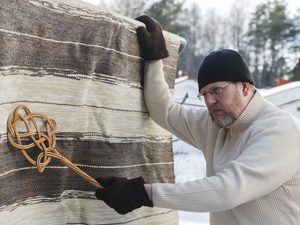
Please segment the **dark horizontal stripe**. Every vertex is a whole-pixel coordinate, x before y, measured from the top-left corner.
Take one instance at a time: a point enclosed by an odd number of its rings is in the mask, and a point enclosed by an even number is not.
[[[124,83],[130,87],[131,86],[132,87],[133,85],[128,82],[128,79],[119,79],[118,77],[107,74],[103,74],[95,73],[88,75],[82,74],[75,70],[64,69],[52,68],[38,68],[30,66],[31,67],[21,66],[14,66],[16,65],[8,67],[4,66],[5,67],[0,67],[0,72],[1,76],[12,76],[16,75],[20,76],[21,75],[25,76],[38,77],[44,77],[51,76],[51,79],[54,79],[55,77],[72,79],[77,80],[89,80],[96,81],[112,85],[116,85],[119,83]],[[142,89],[142,85],[138,86],[139,83],[134,83],[134,88]],[[27,73],[25,72],[23,71],[27,71]]]
[[[57,140],[57,149],[61,154],[74,163],[87,166],[78,166],[85,172],[94,178],[100,176],[123,176],[129,178],[141,176],[148,182],[174,182],[173,164],[167,162],[173,162],[173,156],[171,148],[171,144],[147,143],[143,142],[139,143],[112,143],[96,141],[89,141],[75,140],[63,141]],[[1,205],[9,205],[14,202],[23,201],[29,197],[39,196],[54,197],[61,194],[65,190],[75,190],[91,191],[95,188],[72,171],[61,167],[65,166],[58,160],[53,157],[48,167],[43,173],[39,173],[36,169],[32,169],[12,171],[13,170],[20,168],[32,167],[19,150],[9,148],[6,142],[0,145],[1,153],[0,175],[10,170],[11,172],[0,177],[0,181]],[[33,149],[27,153],[35,160],[40,152],[38,149]],[[111,166],[124,166],[120,168],[111,168]],[[107,168],[101,168],[96,166],[102,166]],[[131,167],[129,165],[136,165],[140,165]]]
[[[143,143],[152,142],[150,143],[157,142],[163,144],[169,143],[173,140],[171,136],[167,137],[164,137],[163,141],[160,141],[163,143],[158,142],[159,139],[162,139],[162,137],[158,135],[156,136],[145,135],[137,136],[135,135],[134,137],[128,136],[129,137],[124,136],[120,137],[112,134],[108,135],[98,132],[56,132],[55,136],[56,136],[57,139],[60,139],[60,141],[72,141],[76,140],[77,141],[94,141],[110,143],[109,139],[117,139],[121,140],[119,142],[123,144],[133,143]],[[7,133],[4,133],[0,134],[0,140],[3,139],[7,139]],[[103,140],[105,141],[100,141],[99,139]]]
[[[22,67],[33,68],[32,70],[36,72],[36,67],[45,68],[51,71],[51,68],[57,68],[66,71],[65,75],[59,75],[69,79],[85,79],[80,75],[83,74],[88,75],[101,74],[109,75],[128,79],[134,82],[141,82],[141,77],[144,72],[144,63],[142,59],[131,58],[105,49],[97,48],[91,46],[87,46],[88,50],[79,51],[75,44],[55,43],[49,43],[46,41],[34,40],[28,37],[18,36],[10,34],[4,34],[0,32],[0,46],[2,49],[0,56],[1,65],[4,66],[17,65]],[[171,64],[170,60],[165,60],[166,67],[164,69],[167,82],[172,89],[176,72],[176,64]],[[67,70],[75,70],[76,73],[73,72],[71,77],[67,75]],[[43,76],[44,74],[40,72],[39,76]]]
[[[51,68],[52,67],[62,69],[74,69],[80,74],[88,74],[90,75],[95,73],[108,74],[129,79],[135,82],[139,82],[141,74],[143,73],[139,59],[130,58],[104,49],[87,46],[83,49],[79,48],[79,50],[75,44],[55,43],[41,40],[37,40],[24,36],[18,36],[10,34],[5,34],[1,33],[0,40],[0,45],[3,50],[0,55],[1,65],[5,66],[14,65],[33,67]],[[11,51],[15,48],[17,52]]]
[[[0,34],[0,45],[1,49],[0,60],[2,66],[15,65],[46,68],[50,67],[75,70],[82,74],[88,74],[97,73],[108,74],[120,77],[124,77],[136,82],[140,82],[140,77],[143,72],[142,60],[131,56],[138,57],[140,53],[137,41],[136,34],[128,29],[129,23],[124,20],[119,23],[114,22],[115,17],[107,13],[105,15],[109,18],[96,20],[79,17],[70,16],[30,4],[26,1],[20,1],[18,4],[1,2],[1,15],[4,19],[5,23],[0,23],[0,28],[19,33],[33,35],[33,37],[28,36],[2,32]],[[169,44],[168,46],[170,53],[175,54],[164,62],[171,66],[170,80],[167,76],[168,83],[173,82],[176,71],[177,57],[177,49],[179,48]],[[71,42],[69,43],[60,43],[56,41]],[[130,54],[128,56],[120,53]],[[122,26],[122,22],[127,25]],[[132,24],[131,29],[135,29]],[[170,68],[165,68],[167,72]],[[100,47],[109,48],[104,49]]]
[[[169,162],[173,161],[172,143],[144,142],[115,143],[111,143],[107,141],[85,140],[81,140],[75,136],[73,140],[57,140],[56,148],[61,154],[74,163],[79,164],[84,164],[92,166],[121,166],[136,165],[150,163]],[[2,154],[1,156],[4,161],[0,166],[0,174],[13,169],[25,167],[30,165],[19,150],[13,148],[8,146],[8,143],[1,143],[0,147]],[[38,154],[41,152],[38,148],[34,148],[26,151],[31,157],[36,159]],[[53,158],[52,166],[61,166],[60,162],[54,159]]]
[[[44,172],[40,173],[35,170],[29,170],[17,171],[6,177],[1,177],[0,187],[1,199],[0,207],[6,205],[8,206],[14,203],[17,205],[22,205],[24,200],[37,196],[44,196],[39,199],[40,202],[57,202],[63,199],[69,199],[76,198],[72,194],[59,198],[60,195],[66,190],[93,191],[97,189],[72,171],[66,169],[46,168]],[[126,169],[123,168],[119,169],[106,169],[84,168],[84,171],[92,177],[96,178],[98,177],[121,176],[131,178],[142,176],[147,183],[160,182],[174,182],[173,165],[160,165],[152,167],[148,166],[137,167]],[[81,198],[87,199],[91,199],[91,196],[81,196]]]
[[[1,24],[1,28],[10,30],[12,27],[16,32],[27,33],[35,36],[58,40],[63,40],[73,42],[78,42],[88,44],[98,44],[107,47],[113,48],[119,51],[124,51],[129,54],[134,55],[138,55],[139,49],[136,47],[129,44],[134,42],[136,38],[132,33],[134,26],[133,26],[125,20],[103,11],[96,14],[91,14],[89,19],[86,14],[90,11],[85,11],[85,18],[78,15],[71,15],[66,12],[64,13],[59,12],[35,5],[29,3],[29,1],[18,1],[14,3],[10,1],[1,1],[1,17],[5,19],[5,23]],[[126,37],[121,43],[116,39],[114,38],[115,36]],[[103,16],[96,19],[92,19],[97,16]],[[78,8],[74,8],[74,12],[78,10]],[[68,7],[73,8],[70,4]],[[131,30],[127,28],[131,26]],[[51,4],[49,1],[47,4]],[[53,6],[49,6],[50,9]]]
[[[33,103],[49,105],[59,106],[63,106],[80,107],[84,107],[101,109],[105,109],[115,111],[119,111],[128,113],[132,112],[137,113],[141,113],[146,114],[149,112],[147,111],[129,110],[118,108],[113,108],[102,106],[93,105],[83,104],[77,104],[59,103],[49,102],[43,101],[39,101],[21,100],[17,100],[19,101],[2,102],[1,101],[0,106],[3,105],[8,105],[18,103]]]

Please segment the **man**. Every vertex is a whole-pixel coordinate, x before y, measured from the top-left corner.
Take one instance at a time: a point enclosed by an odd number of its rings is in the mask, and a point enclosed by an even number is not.
[[[205,58],[200,67],[198,76],[199,94],[205,101],[207,109],[188,109],[174,102],[164,79],[162,59],[168,56],[161,30],[159,23],[147,16],[141,16],[136,19],[146,24],[146,29],[140,27],[137,31],[143,56],[147,61],[145,69],[144,86],[145,101],[151,117],[161,126],[168,130],[184,141],[202,150],[207,164],[207,177],[199,180],[175,184],[144,184],[142,178],[128,180],[124,178],[98,178],[105,188],[96,192],[96,196],[104,201],[120,213],[124,214],[142,206],[152,206],[199,212],[210,212],[210,224],[218,225],[298,225],[300,220],[300,123],[288,113],[267,102],[255,88],[250,72],[241,55],[236,51],[225,49],[212,52]]]

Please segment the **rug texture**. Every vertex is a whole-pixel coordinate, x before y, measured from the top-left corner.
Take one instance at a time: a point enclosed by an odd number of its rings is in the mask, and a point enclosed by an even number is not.
[[[11,112],[20,104],[28,106],[32,112],[41,112],[57,122],[56,145],[58,151],[92,177],[123,176],[129,178],[141,176],[148,182],[174,182],[174,164],[171,140],[172,136],[153,122],[150,118],[144,103],[142,81],[144,61],[140,56],[135,29],[142,24],[132,19],[101,10],[97,7],[80,1],[44,0],[0,0],[0,200],[0,224],[32,224],[36,225],[89,224],[178,224],[177,212],[169,209],[151,208],[144,207],[123,216],[118,214],[94,196],[96,188],[54,158],[41,174],[24,157],[19,150],[12,148],[7,142],[7,120]],[[171,91],[174,83],[180,41],[178,36],[164,32],[170,56],[165,62],[165,75]],[[37,151],[29,152],[33,158],[37,156]]]

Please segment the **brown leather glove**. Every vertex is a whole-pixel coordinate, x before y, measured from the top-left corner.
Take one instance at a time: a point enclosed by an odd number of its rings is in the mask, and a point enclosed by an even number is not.
[[[138,17],[135,19],[145,24],[147,28],[143,27],[138,27],[137,30],[137,35],[139,43],[141,50],[142,57],[147,60],[157,60],[165,58],[169,56],[164,37],[163,36],[162,29],[160,25],[157,21],[150,17],[146,15],[143,15]]]

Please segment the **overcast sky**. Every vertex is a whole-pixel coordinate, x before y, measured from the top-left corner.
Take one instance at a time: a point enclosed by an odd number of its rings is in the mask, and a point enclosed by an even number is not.
[[[187,0],[187,2],[195,2],[200,5],[201,9],[202,7],[204,11],[205,10],[209,8],[215,8],[218,13],[223,14],[228,14],[234,1],[240,1],[238,0],[191,0]],[[293,13],[294,13],[297,11],[295,10],[300,8],[300,0],[286,0],[288,12]],[[255,6],[261,3],[266,2],[266,0],[245,0],[246,3],[249,7],[249,12],[253,11],[255,8]]]
[[[241,1],[239,0],[186,0],[186,4],[188,4],[194,2],[196,3],[205,11],[210,8],[215,8],[218,14],[228,15],[230,11],[233,2],[236,1]],[[284,0],[287,2],[287,6],[288,12],[292,14],[296,13],[296,10],[300,8],[300,0]],[[249,7],[248,13],[249,12],[253,12],[255,8],[256,5],[260,3],[266,2],[266,0],[244,0]],[[100,4],[99,3],[99,0],[82,0],[96,5]],[[112,0],[111,0],[109,1],[114,1]]]

